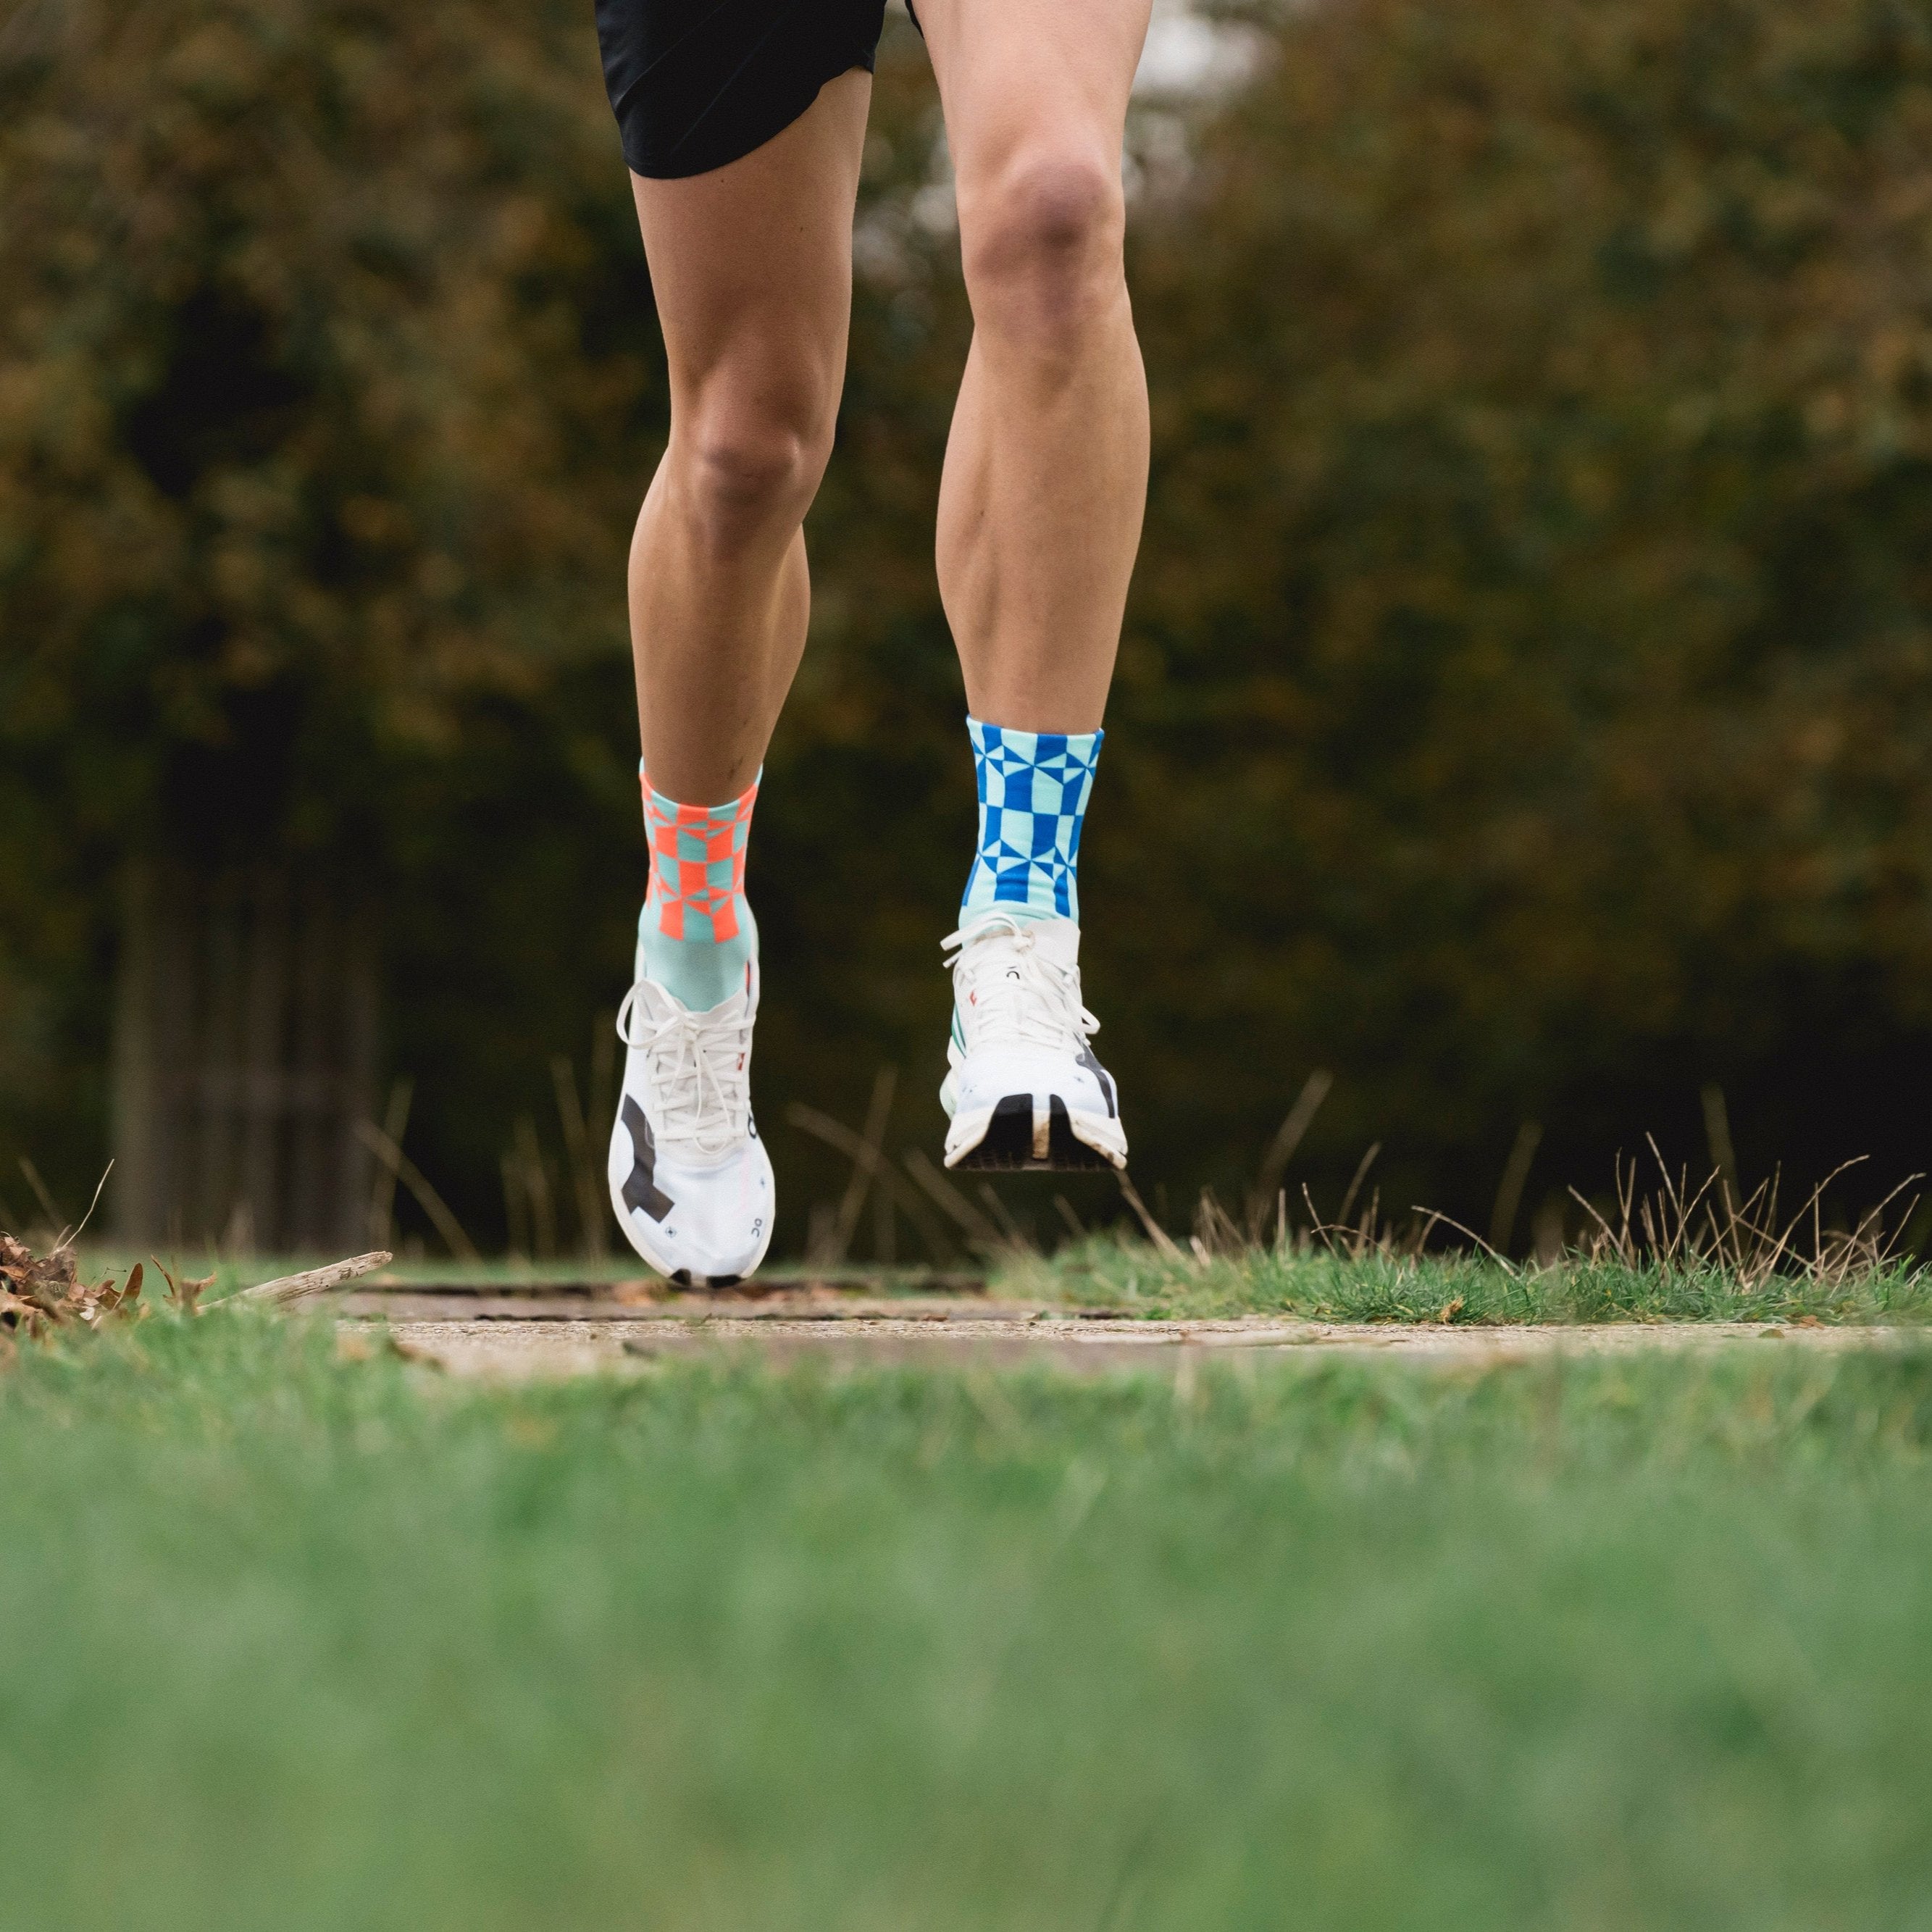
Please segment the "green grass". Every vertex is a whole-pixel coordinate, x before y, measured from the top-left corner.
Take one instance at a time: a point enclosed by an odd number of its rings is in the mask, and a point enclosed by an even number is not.
[[[1456,1370],[1298,1360],[1181,1380],[680,1367],[524,1393],[473,1390],[385,1358],[341,1364],[326,1331],[219,1314],[21,1351],[0,1376],[0,1923],[10,1928],[1920,1928],[1932,1926],[1932,1348],[1830,1354],[1752,1342],[1713,1355]]]
[[[414,1287],[456,1283],[467,1286],[513,1288],[554,1283],[586,1285],[612,1284],[649,1276],[652,1271],[627,1249],[622,1254],[599,1258],[567,1258],[540,1262],[494,1256],[472,1260],[450,1256],[398,1258],[379,1271],[385,1280]],[[179,1275],[211,1280],[205,1294],[211,1300],[255,1282],[331,1263],[344,1257],[336,1252],[283,1255],[260,1254],[238,1258],[212,1251],[130,1250],[110,1244],[86,1241],[77,1249],[79,1272],[85,1280],[124,1274],[134,1262],[142,1261],[150,1288],[159,1288],[156,1258]],[[38,1245],[44,1252],[52,1240],[43,1234]]]
[[[983,1271],[992,1295],[1149,1318],[1281,1316],[1342,1322],[1450,1321],[1463,1324],[1596,1322],[1731,1322],[1920,1325],[1932,1323],[1932,1267],[1910,1258],[1838,1269],[1792,1268],[1754,1282],[1707,1258],[1620,1260],[1571,1255],[1552,1268],[1506,1267],[1477,1253],[1401,1256],[1382,1247],[1356,1257],[1322,1249],[1286,1252],[1258,1247],[1198,1261],[1186,1251],[1166,1256],[1138,1239],[1105,1234],[1066,1246],[1048,1257],[1029,1253],[998,1257]],[[581,1286],[649,1276],[634,1258],[596,1262],[418,1261],[394,1264],[384,1274],[409,1286],[452,1282],[501,1289],[539,1288],[548,1282]],[[824,1278],[870,1295],[924,1292],[935,1277],[926,1269],[846,1267],[826,1272],[780,1261],[764,1271],[766,1280]],[[216,1277],[206,1293],[210,1299],[327,1258],[258,1258],[242,1264],[212,1256],[187,1264],[188,1273]],[[85,1253],[81,1271],[88,1280],[123,1276],[135,1257],[101,1246]],[[962,1276],[946,1270],[940,1284],[957,1285]]]
[[[627,1250],[600,1258],[566,1256],[542,1260],[491,1256],[474,1259],[446,1256],[400,1257],[381,1268],[376,1277],[382,1286],[404,1289],[452,1286],[511,1292],[548,1288],[593,1288],[660,1279],[649,1265]],[[988,1274],[984,1265],[970,1262],[942,1268],[916,1262],[890,1267],[861,1262],[809,1268],[800,1259],[774,1257],[757,1278],[760,1283],[822,1282],[872,1294],[925,1292],[956,1287]],[[204,1296],[211,1302],[253,1284],[342,1259],[335,1252],[235,1257],[206,1250],[183,1255],[164,1250],[158,1256],[176,1274],[208,1282]],[[154,1253],[87,1241],[77,1249],[79,1273],[87,1281],[124,1277],[136,1260],[143,1263],[146,1282],[158,1296],[163,1291]],[[52,1235],[42,1232],[37,1244],[42,1252],[53,1244]],[[366,1277],[347,1286],[370,1286]]]
[[[1932,1268],[1899,1260],[1844,1270],[1782,1273],[1754,1284],[1708,1259],[1621,1261],[1572,1255],[1551,1268],[1506,1268],[1479,1254],[1407,1257],[1378,1250],[1358,1257],[1324,1250],[1280,1252],[1259,1247],[1236,1256],[1163,1256],[1146,1243],[1099,1236],[1048,1258],[1016,1260],[1000,1271],[996,1292],[1159,1318],[1278,1315],[1336,1322],[1450,1321],[1467,1324],[1601,1322],[1790,1322],[1808,1317],[1832,1324],[1922,1324],[1932,1320]]]

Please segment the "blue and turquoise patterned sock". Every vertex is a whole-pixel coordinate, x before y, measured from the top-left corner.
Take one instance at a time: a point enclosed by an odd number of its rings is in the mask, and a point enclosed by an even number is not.
[[[978,848],[962,901],[962,920],[994,909],[1036,916],[1078,917],[1076,868],[1082,826],[1104,733],[1038,733],[1004,728],[968,718],[975,757],[979,800]]]

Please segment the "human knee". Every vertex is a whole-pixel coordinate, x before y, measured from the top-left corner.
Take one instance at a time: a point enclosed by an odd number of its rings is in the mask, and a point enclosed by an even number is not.
[[[962,190],[961,214],[965,274],[978,326],[1046,351],[1072,347],[1116,298],[1123,284],[1124,197],[1118,168],[1108,166],[1096,152],[1066,145],[1031,149],[1011,161],[982,188]]]
[[[672,450],[680,471],[680,494],[703,536],[726,543],[802,521],[822,477],[832,442],[832,410],[802,396],[778,398],[734,394],[726,388],[702,400],[688,424],[674,424]]]

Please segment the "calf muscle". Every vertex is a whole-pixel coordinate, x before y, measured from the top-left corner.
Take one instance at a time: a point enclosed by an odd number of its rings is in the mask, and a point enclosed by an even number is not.
[[[1149,445],[1145,381],[1124,279],[1121,153],[1126,104],[1148,20],[1146,0],[932,0],[922,6],[942,93],[958,185],[963,262],[976,327],[946,454],[936,553],[940,588],[975,716],[1022,729],[1085,732],[1101,723],[1143,516]]]

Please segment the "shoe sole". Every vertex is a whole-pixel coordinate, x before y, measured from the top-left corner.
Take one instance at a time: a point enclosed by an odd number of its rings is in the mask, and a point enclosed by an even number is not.
[[[955,1119],[945,1164],[950,1169],[997,1172],[1090,1172],[1125,1167],[1126,1142],[1116,1122],[1071,1115],[1062,1096],[1048,1095],[1046,1118],[1039,1118],[1033,1094],[1008,1094],[982,1114]]]

